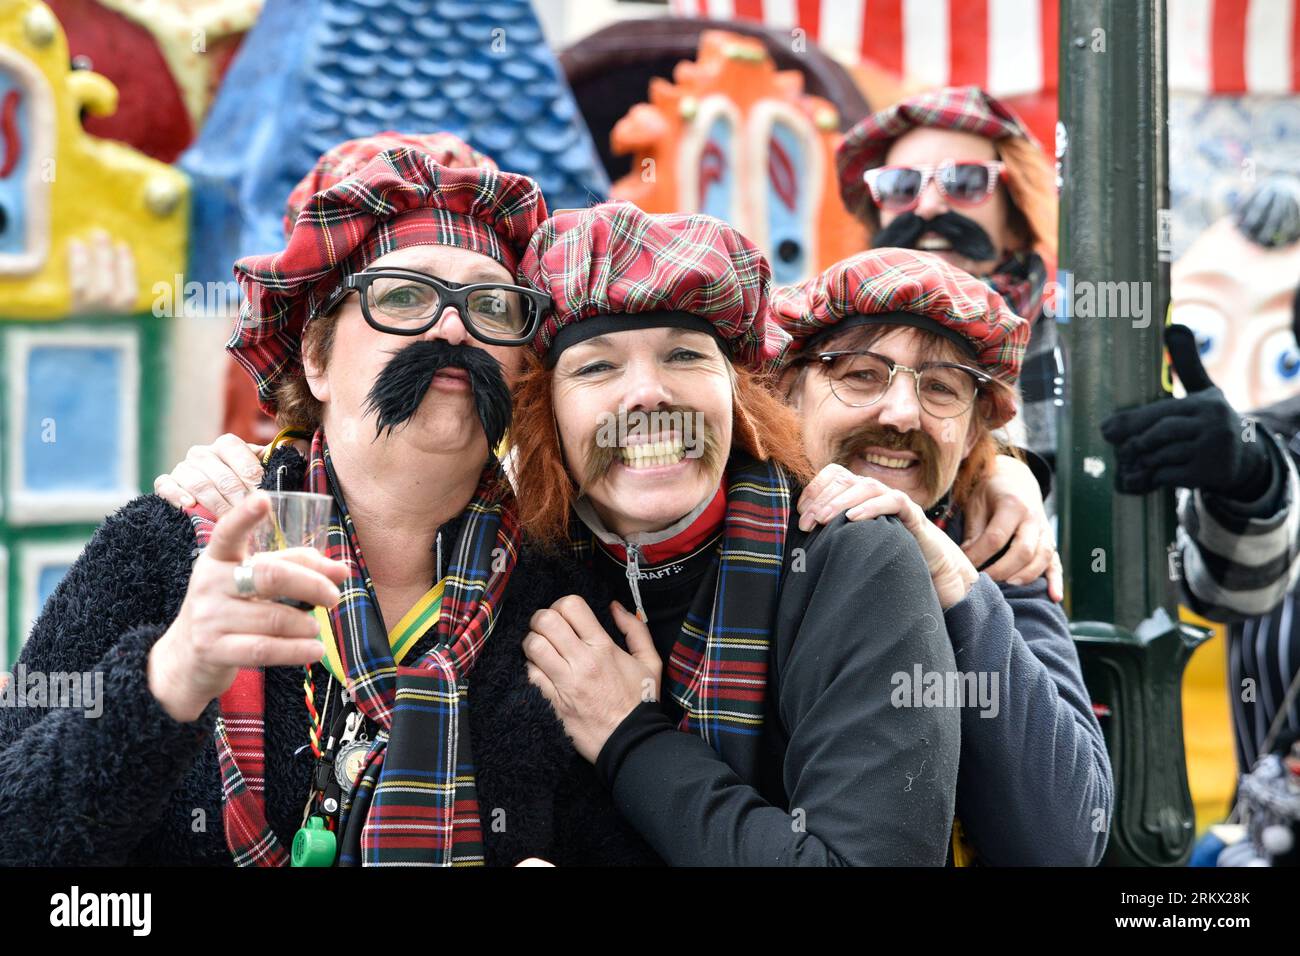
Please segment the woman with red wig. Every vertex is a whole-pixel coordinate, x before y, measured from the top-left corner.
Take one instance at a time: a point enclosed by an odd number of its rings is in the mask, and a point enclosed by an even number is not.
[[[898,681],[956,672],[939,605],[917,543],[895,519],[848,523],[842,516],[811,532],[801,532],[794,503],[810,473],[795,417],[757,380],[788,341],[768,315],[769,266],[755,247],[726,224],[704,215],[650,215],[629,204],[611,203],[551,217],[535,234],[520,266],[520,277],[555,303],[533,343],[536,354],[521,378],[513,426],[522,528],[532,541],[577,557],[590,568],[590,584],[533,615],[523,644],[532,680],[552,704],[579,754],[594,765],[620,813],[663,859],[674,865],[942,865],[948,856],[960,740],[960,710],[943,701],[899,699]]]

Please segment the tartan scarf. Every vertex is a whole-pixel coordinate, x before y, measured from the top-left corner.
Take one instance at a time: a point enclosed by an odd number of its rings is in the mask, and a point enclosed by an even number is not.
[[[358,780],[342,810],[339,865],[475,865],[484,860],[472,760],[460,723],[466,706],[465,682],[495,622],[503,591],[518,558],[519,532],[514,500],[495,460],[484,469],[448,566],[434,647],[411,665],[396,666],[348,510],[333,472],[325,436],[319,429],[313,437],[304,490],[334,496],[336,506],[325,547],[328,558],[347,561],[354,570],[329,616],[350,691],[362,713],[379,727]],[[289,856],[266,822],[264,802],[264,675],[260,669],[241,669],[232,688],[223,696],[215,734],[222,777],[223,813],[227,841],[237,865],[284,866]],[[204,508],[188,509],[201,548],[207,545],[215,520]]]
[[[792,494],[789,479],[779,466],[736,453],[726,471],[726,506],[719,549],[699,587],[665,666],[666,689],[684,710],[677,729],[700,736],[713,747],[742,779],[753,780],[764,717],[768,661],[778,607]],[[577,519],[571,524],[570,547],[578,560],[591,561],[596,544],[593,533]]]
[[[1038,317],[1042,309],[1042,302],[1047,275],[1045,264],[1037,253],[1021,251],[1013,253],[1006,259],[989,275],[982,280],[1001,296],[1014,313],[1032,324]]]

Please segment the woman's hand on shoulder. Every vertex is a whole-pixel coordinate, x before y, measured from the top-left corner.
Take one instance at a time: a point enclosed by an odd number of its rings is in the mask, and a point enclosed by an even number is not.
[[[168,472],[154,479],[154,492],[177,508],[187,508],[199,504],[218,517],[228,512],[250,492],[259,488],[263,475],[261,456],[265,447],[245,442],[237,436],[229,433],[221,436],[210,445],[191,446],[185,459]]]
[[[819,523],[827,523],[843,511],[848,521],[863,521],[886,515],[895,515],[918,542],[931,574],[931,580],[944,611],[966,597],[978,577],[978,572],[956,543],[924,515],[922,509],[904,492],[889,487],[876,479],[857,475],[837,464],[825,466],[805,490],[798,503],[801,530],[809,530]]]

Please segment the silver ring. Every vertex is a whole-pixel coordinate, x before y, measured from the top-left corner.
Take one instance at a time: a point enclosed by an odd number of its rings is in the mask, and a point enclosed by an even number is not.
[[[256,598],[258,594],[254,582],[252,561],[247,559],[235,567],[233,571],[236,593],[239,598]]]

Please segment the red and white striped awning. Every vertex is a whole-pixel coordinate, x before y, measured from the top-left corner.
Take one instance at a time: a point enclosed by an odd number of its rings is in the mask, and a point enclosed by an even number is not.
[[[926,86],[978,84],[998,96],[1019,96],[1057,89],[1059,0],[670,0],[675,15],[752,20],[780,28],[801,28],[826,51],[847,63],[865,60]],[[1295,0],[1168,0],[1168,79],[1172,90],[1221,94],[1264,93],[1285,94],[1300,92],[1300,23]]]

